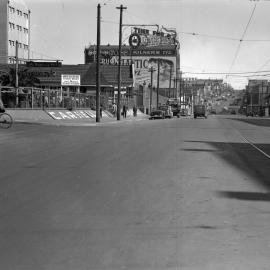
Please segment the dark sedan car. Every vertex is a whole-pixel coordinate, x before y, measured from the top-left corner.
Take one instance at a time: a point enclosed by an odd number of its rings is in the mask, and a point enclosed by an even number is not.
[[[149,118],[150,120],[155,119],[163,119],[165,118],[165,114],[163,110],[155,110],[150,113],[150,118]]]

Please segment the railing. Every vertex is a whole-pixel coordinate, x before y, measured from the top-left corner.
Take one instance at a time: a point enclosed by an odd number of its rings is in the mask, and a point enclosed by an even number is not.
[[[68,109],[83,108],[90,108],[95,106],[95,96],[89,94],[68,92],[69,91],[62,91],[51,89],[29,88],[20,88],[17,90],[11,87],[4,87],[0,87],[1,95],[5,107],[10,109],[14,108],[19,109],[43,109],[52,108],[59,109],[64,108]]]
[[[71,91],[63,91],[54,89],[28,88],[30,87],[19,88],[18,90],[13,87],[0,86],[0,93],[5,107],[9,109],[67,109],[71,110],[80,109],[95,109],[96,99],[95,95],[91,94],[70,92]],[[101,95],[100,99],[101,99],[100,105],[105,109],[110,110],[114,101],[112,97]],[[134,102],[133,98],[123,97],[120,102],[121,108],[124,104],[132,108]]]

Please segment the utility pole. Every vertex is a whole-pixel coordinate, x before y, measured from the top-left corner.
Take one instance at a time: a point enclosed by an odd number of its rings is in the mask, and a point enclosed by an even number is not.
[[[96,122],[100,122],[100,7],[101,9],[100,4],[98,4],[97,11],[97,49],[96,68]]]
[[[152,110],[152,100],[153,86],[153,73],[155,70],[152,65],[150,69],[151,75],[151,81],[150,96],[150,114]]]
[[[120,15],[119,32],[119,41],[118,58],[118,88],[117,105],[117,119],[119,122],[120,118],[120,110],[121,112],[120,104],[121,86],[121,58],[122,40],[122,14],[124,9],[127,9],[127,7],[123,7],[123,5],[119,6],[121,7],[116,7],[116,9],[120,9]]]
[[[16,98],[16,106],[17,108],[19,104],[17,103],[19,103],[18,100],[19,102],[18,91],[19,84],[18,73],[18,67],[19,63],[18,54],[18,42],[16,39],[16,49],[15,53],[16,57],[15,72],[15,82]]]
[[[170,65],[170,73],[169,86],[169,95],[168,95],[170,99],[171,95],[171,86],[172,72],[172,65]]]
[[[157,82],[157,110],[159,106],[159,84],[160,70],[160,58],[158,58],[158,67]]]

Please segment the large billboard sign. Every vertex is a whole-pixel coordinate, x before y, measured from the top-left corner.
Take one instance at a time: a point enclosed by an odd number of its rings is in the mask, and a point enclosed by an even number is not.
[[[160,88],[169,88],[169,80],[175,76],[177,57],[177,48],[174,46],[165,46],[149,48],[143,48],[133,49],[127,46],[122,47],[121,60],[121,65],[134,65],[135,84],[141,84],[145,83],[148,85],[150,82],[150,73],[149,71],[152,66],[157,71],[158,65],[158,60],[160,67]],[[118,65],[118,46],[101,46],[101,64],[106,65]],[[95,61],[96,57],[96,46],[90,46],[86,51],[85,59],[87,63],[91,63]],[[156,73],[158,72],[154,72],[153,80],[153,84],[156,85]]]
[[[178,49],[179,49],[176,32],[175,30],[167,29],[163,28],[159,31],[152,31],[145,29],[134,27],[129,38],[129,46],[122,46],[121,55],[121,65],[134,65],[135,81],[135,86],[145,84],[149,85],[151,76],[150,71],[152,66],[155,70],[153,78],[153,85],[156,86],[158,65],[160,70],[159,85],[162,88],[167,88],[172,87],[171,82],[176,75],[176,71],[179,66],[179,56]],[[118,65],[119,58],[118,56],[119,50],[118,46],[101,46],[101,64],[106,65]],[[96,54],[97,50],[96,46],[91,46],[85,50],[85,63],[91,63],[96,61]]]

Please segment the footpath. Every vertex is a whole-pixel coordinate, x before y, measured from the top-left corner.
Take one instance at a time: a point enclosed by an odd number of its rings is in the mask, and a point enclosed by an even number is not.
[[[138,112],[136,117],[133,116],[132,110],[128,110],[126,119],[121,116],[120,121],[108,111],[103,111],[102,116],[99,123],[96,122],[96,112],[93,110],[87,110],[83,109],[79,110],[73,110],[71,111],[63,109],[59,110],[54,109],[40,110],[24,109],[11,110],[7,109],[7,113],[11,115],[15,123],[32,124],[54,125],[61,126],[84,126],[101,125],[105,123],[114,123],[126,121],[138,121],[148,119],[149,116],[139,111]]]

